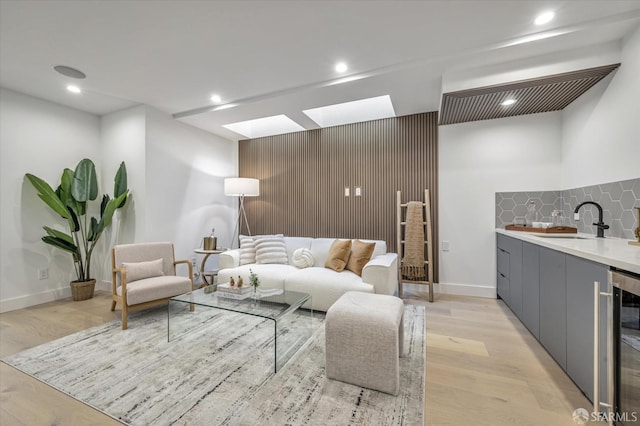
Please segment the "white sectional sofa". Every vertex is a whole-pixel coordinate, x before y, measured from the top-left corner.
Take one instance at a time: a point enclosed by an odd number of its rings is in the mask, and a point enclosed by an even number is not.
[[[393,295],[397,290],[397,253],[387,253],[386,243],[382,241],[366,241],[375,243],[373,255],[362,271],[362,276],[348,270],[337,272],[324,266],[331,246],[335,239],[326,238],[284,237],[288,264],[264,264],[256,263],[240,265],[240,249],[230,250],[219,255],[218,283],[228,282],[231,277],[237,280],[239,275],[248,284],[250,269],[260,278],[260,287],[270,289],[282,289],[309,293],[312,297],[312,306],[304,305],[305,309],[311,307],[315,310],[326,311],[340,296],[349,291]],[[313,256],[313,266],[304,268],[294,266],[293,252],[301,248],[309,249]]]

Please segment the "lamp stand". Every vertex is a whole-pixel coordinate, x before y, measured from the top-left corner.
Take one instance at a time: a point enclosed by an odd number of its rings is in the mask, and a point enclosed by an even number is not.
[[[238,215],[235,226],[234,230],[234,234],[232,240],[232,246],[236,240],[236,235],[240,236],[240,227],[241,223],[240,222],[241,218],[243,218],[248,232],[248,235],[251,236],[251,232],[246,215],[246,212],[244,206],[244,200],[245,196],[240,194],[240,205]]]

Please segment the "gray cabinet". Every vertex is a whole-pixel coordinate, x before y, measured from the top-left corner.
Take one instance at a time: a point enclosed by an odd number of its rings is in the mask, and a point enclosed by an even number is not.
[[[566,321],[566,271],[565,254],[539,246],[540,303],[540,341],[547,350],[564,370],[566,370],[566,338],[567,334]]]
[[[514,238],[498,235],[497,250],[497,290],[498,294],[519,318],[522,313],[523,298],[522,275],[522,242]]]
[[[539,254],[538,246],[523,241],[522,250],[522,279],[523,295],[522,314],[521,318],[523,323],[538,340],[540,339],[540,297]]]
[[[509,284],[510,282],[510,293],[509,298],[511,310],[520,318],[522,318],[523,304],[523,286],[522,281],[523,277],[522,270],[522,241],[514,239],[510,239],[509,243],[510,267]]]
[[[566,292],[567,296],[566,305],[566,370],[568,374],[583,392],[591,399],[593,398],[593,378],[594,352],[593,348],[594,330],[594,281],[599,281],[602,285],[601,290],[605,291],[605,285],[608,281],[608,267],[603,265],[569,255],[566,255]],[[602,300],[601,307],[600,326],[603,331],[600,338],[601,356],[600,362],[601,394],[606,395],[606,339],[605,333],[606,327],[606,302]]]
[[[497,280],[498,294],[589,399],[593,399],[593,386],[594,280],[602,283],[601,291],[605,291],[605,285],[608,281],[608,266],[600,264],[513,238],[498,234],[497,266],[498,272]],[[600,326],[603,331],[599,339],[600,351],[600,393],[606,395],[607,362],[606,354],[606,302],[601,298]]]
[[[502,235],[497,235],[497,295],[509,305],[509,289],[510,291],[509,274],[510,256],[507,249],[509,237],[506,237]]]

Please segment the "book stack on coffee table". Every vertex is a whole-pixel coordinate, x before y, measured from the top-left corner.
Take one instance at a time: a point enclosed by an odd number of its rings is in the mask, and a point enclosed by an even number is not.
[[[216,295],[222,297],[233,299],[240,300],[247,298],[251,296],[253,290],[251,286],[244,285],[241,287],[235,286],[231,286],[230,283],[223,283],[218,285]]]

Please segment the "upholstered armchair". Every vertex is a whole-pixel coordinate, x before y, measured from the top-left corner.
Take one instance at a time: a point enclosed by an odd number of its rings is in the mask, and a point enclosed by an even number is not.
[[[122,330],[127,329],[127,316],[129,310],[146,308],[155,305],[165,303],[172,297],[188,292],[192,290],[193,277],[192,264],[187,260],[175,260],[173,243],[168,242],[146,243],[117,245],[112,248],[112,298],[111,311],[114,311],[117,303],[121,303],[122,317]],[[176,275],[176,268],[177,264],[187,264],[189,277]]]

